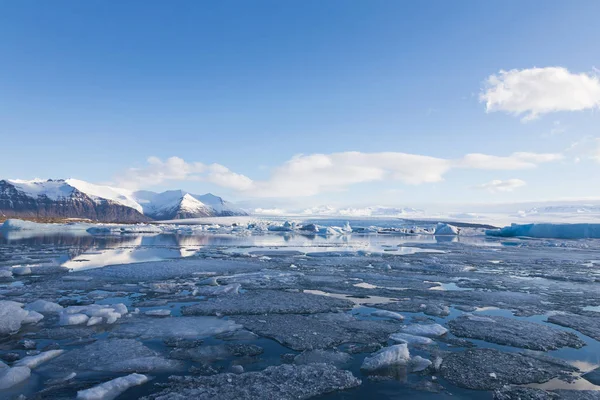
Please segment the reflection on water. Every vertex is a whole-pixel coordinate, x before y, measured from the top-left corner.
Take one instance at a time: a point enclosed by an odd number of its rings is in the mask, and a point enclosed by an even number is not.
[[[26,236],[20,232],[0,233],[0,265],[21,265],[25,264],[58,265],[77,270],[81,270],[110,265],[135,263],[187,257],[218,251],[227,254],[240,254],[257,256],[266,255],[270,256],[283,255],[352,255],[370,253],[377,253],[395,255],[406,255],[421,252],[440,252],[441,250],[417,247],[418,244],[433,245],[437,243],[435,238],[427,235],[406,237],[402,236],[366,234],[358,234],[339,236],[314,236],[289,233],[281,234],[252,235],[206,234],[185,235],[179,234],[135,235],[118,235],[96,236],[77,232],[69,234],[62,233],[33,235],[30,231]]]

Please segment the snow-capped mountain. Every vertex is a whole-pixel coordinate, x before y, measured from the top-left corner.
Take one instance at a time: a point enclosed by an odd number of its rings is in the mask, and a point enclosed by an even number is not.
[[[16,180],[0,180],[0,217],[29,218],[77,218],[90,219],[105,222],[135,222],[150,221],[149,217],[145,216],[136,209],[114,200],[85,193],[63,180],[49,180],[45,181],[39,180],[28,181]]]
[[[179,190],[168,191],[161,193],[146,191],[135,191],[103,185],[98,185],[75,179],[65,180],[0,180],[0,217],[38,218],[85,218],[105,222],[138,222],[145,221],[220,216],[247,215],[244,211],[219,197],[212,194],[195,195]]]

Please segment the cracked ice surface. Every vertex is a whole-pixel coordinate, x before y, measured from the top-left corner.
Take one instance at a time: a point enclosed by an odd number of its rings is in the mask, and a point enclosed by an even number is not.
[[[452,383],[462,387],[479,390],[485,390],[496,389],[508,384],[518,384],[541,383],[546,382],[553,378],[567,376],[578,369],[558,360],[533,357],[529,355],[518,353],[507,353],[491,349],[475,349],[446,355],[441,365],[441,373],[443,377]]]
[[[184,307],[182,311],[184,315],[214,315],[259,314],[290,314],[319,313],[335,311],[352,308],[353,303],[351,301],[304,293],[288,292],[268,290],[260,291],[257,290],[234,296],[215,298],[189,306]]]
[[[186,400],[191,398],[200,400],[259,399],[278,399],[282,400],[305,399],[339,390],[348,389],[360,385],[361,381],[353,376],[351,372],[340,370],[333,366],[325,364],[309,364],[307,365],[283,365],[269,367],[260,372],[249,372],[238,375],[229,373],[203,377],[173,377],[164,390],[156,394],[148,396],[146,400]]]
[[[583,347],[585,343],[574,334],[556,329],[551,326],[499,316],[482,316],[464,315],[449,322],[450,331],[456,336],[483,340],[494,343],[535,350],[547,351],[567,346],[577,348]]]

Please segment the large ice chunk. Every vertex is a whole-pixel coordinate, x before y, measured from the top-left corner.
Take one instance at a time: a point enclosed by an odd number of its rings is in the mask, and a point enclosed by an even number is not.
[[[6,301],[0,301],[0,336],[5,335],[10,335],[18,332],[22,324],[38,322],[43,317],[38,313],[28,311],[23,309],[23,304],[17,302],[4,300]]]
[[[401,365],[406,365],[410,360],[410,354],[407,345],[403,343],[386,347],[364,359],[361,369],[368,371],[373,371],[389,367]]]
[[[484,233],[489,236],[514,237],[524,236],[527,237],[546,238],[569,239],[594,238],[600,238],[600,224],[596,223],[583,223],[571,224],[549,223],[535,223],[533,224],[513,224],[509,227],[505,227],[501,229],[493,230],[488,230]]]
[[[60,305],[56,303],[40,299],[26,305],[25,305],[24,309],[34,311],[41,313],[54,313],[61,312],[64,308]]]
[[[434,323],[432,324],[417,324],[409,325],[403,328],[402,332],[417,336],[433,337],[437,337],[442,336],[448,332],[448,330],[439,324]]]
[[[23,358],[16,363],[15,366],[22,367],[28,367],[29,369],[33,369],[37,368],[41,364],[51,360],[51,359],[55,358],[64,353],[64,350],[50,350],[41,353],[37,355],[29,356]]]
[[[389,336],[391,340],[397,343],[405,343],[411,345],[429,345],[435,343],[432,339],[422,336],[417,336],[405,333],[396,333]]]
[[[435,229],[434,234],[435,235],[459,235],[460,229],[455,226],[445,223],[438,223]]]
[[[134,373],[129,375],[111,380],[85,390],[79,391],[77,394],[77,399],[82,400],[112,400],[131,387],[141,385],[147,382],[150,379],[145,375]]]
[[[0,369],[0,390],[8,389],[22,382],[30,377],[31,371],[28,367],[13,367],[11,368],[6,368]]]

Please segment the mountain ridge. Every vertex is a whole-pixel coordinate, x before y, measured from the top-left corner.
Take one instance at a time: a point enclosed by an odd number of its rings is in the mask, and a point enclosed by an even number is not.
[[[9,218],[83,218],[103,222],[143,222],[189,218],[247,215],[245,211],[218,196],[208,193],[204,195],[196,195],[180,190],[173,190],[160,193],[149,191],[135,191],[104,185],[98,185],[76,179],[22,180],[5,180],[0,180],[0,217]]]

